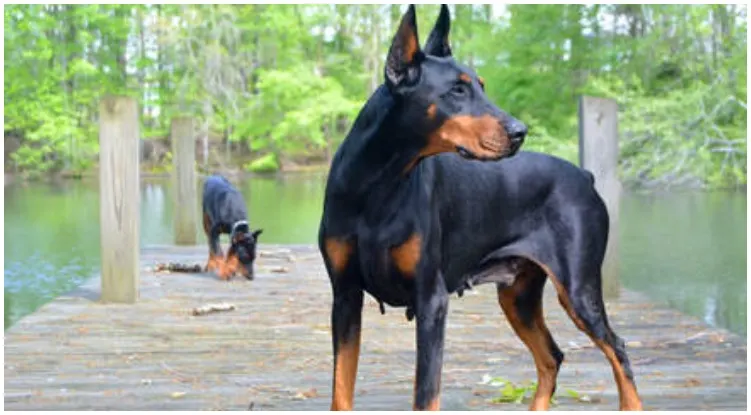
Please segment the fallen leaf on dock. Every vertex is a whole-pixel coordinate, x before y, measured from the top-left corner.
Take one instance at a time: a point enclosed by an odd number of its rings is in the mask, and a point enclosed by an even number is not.
[[[317,397],[318,395],[316,389],[312,389],[307,391],[299,392],[292,398],[295,400],[305,400],[311,398]]]
[[[684,384],[687,387],[693,387],[700,386],[702,382],[699,379],[695,378],[687,378]]]
[[[186,395],[186,392],[174,392],[169,396],[174,399],[180,398]]]
[[[289,269],[285,267],[281,266],[277,267],[274,267],[269,269],[270,272],[277,273],[288,273],[289,271]]]

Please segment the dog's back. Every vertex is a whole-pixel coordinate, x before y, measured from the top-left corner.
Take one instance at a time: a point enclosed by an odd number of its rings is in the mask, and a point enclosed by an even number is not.
[[[459,288],[466,273],[471,271],[486,255],[503,247],[509,247],[527,240],[532,236],[542,234],[569,235],[575,222],[587,221],[580,231],[586,234],[589,241],[603,247],[606,243],[608,231],[607,224],[608,216],[604,204],[594,188],[591,174],[562,159],[541,153],[521,152],[514,157],[496,162],[467,161],[454,154],[441,154],[424,161],[422,179],[429,182],[431,205],[438,206],[444,247],[451,255],[442,259],[442,267],[449,292]],[[538,244],[549,239],[534,236],[534,242]],[[470,238],[474,243],[466,244]]]
[[[204,214],[208,215],[212,222],[230,225],[235,222],[243,220],[247,220],[247,212],[244,200],[240,193],[225,177],[218,175],[212,175],[205,180],[203,192],[203,210]]]

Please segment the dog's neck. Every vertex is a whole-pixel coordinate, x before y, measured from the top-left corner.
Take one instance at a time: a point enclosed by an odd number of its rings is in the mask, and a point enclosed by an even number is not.
[[[406,171],[418,152],[407,149],[389,150],[384,145],[385,137],[375,137],[357,155],[349,159],[347,164],[343,166],[342,173],[345,180],[345,189],[350,195],[370,204],[380,204],[387,199],[393,198],[410,181],[412,172]],[[400,137],[393,137],[393,141],[398,141]]]
[[[409,145],[418,141],[408,135],[414,134],[409,126],[400,126],[395,122],[398,109],[383,86],[374,95],[366,106],[338,151],[332,167],[330,184],[332,193],[347,201],[358,205],[379,206],[389,199],[398,198],[398,194],[402,192],[419,173],[416,169],[410,171],[419,152],[419,148]],[[375,108],[367,108],[373,104]]]

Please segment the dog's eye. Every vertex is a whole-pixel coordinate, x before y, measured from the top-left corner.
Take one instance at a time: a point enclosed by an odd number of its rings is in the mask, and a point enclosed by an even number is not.
[[[467,94],[468,92],[468,88],[466,84],[461,83],[454,85],[451,90],[451,92],[455,95],[459,96],[463,96]]]

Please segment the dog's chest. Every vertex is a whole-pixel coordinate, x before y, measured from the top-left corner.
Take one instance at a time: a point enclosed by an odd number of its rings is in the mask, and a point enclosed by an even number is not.
[[[395,243],[393,238],[378,238],[374,236],[367,238],[358,238],[358,257],[365,290],[378,299],[392,306],[401,306],[411,304],[412,300],[412,292],[420,258],[422,241],[419,235],[415,232],[408,234],[406,238],[398,238]]]

